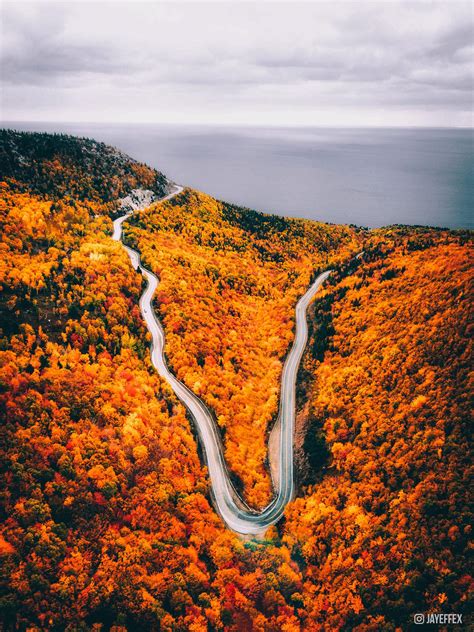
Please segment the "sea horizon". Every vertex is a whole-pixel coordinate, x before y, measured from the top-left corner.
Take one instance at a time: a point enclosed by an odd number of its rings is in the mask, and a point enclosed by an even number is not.
[[[133,158],[156,168],[175,181],[231,203],[263,212],[338,224],[352,224],[372,228],[396,224],[457,229],[473,229],[471,202],[474,196],[474,178],[472,164],[473,128],[460,127],[280,125],[227,125],[223,124],[122,122],[104,123],[98,122],[1,121],[1,127],[22,131],[57,132],[92,138],[116,147]]]

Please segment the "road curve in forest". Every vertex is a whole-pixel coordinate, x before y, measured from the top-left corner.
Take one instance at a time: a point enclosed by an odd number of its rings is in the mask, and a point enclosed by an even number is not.
[[[326,271],[319,275],[296,305],[295,322],[295,337],[283,367],[279,414],[275,429],[279,433],[278,450],[278,479],[273,500],[262,511],[256,511],[247,505],[233,486],[225,460],[221,436],[211,413],[202,401],[171,373],[166,363],[164,355],[165,339],[163,328],[155,313],[152,303],[159,281],[156,275],[141,264],[139,252],[123,244],[135,269],[139,267],[148,284],[140,299],[141,312],[152,338],[150,347],[152,364],[162,378],[166,380],[191,415],[200,438],[211,484],[211,491],[215,507],[228,527],[239,534],[256,535],[264,533],[267,528],[280,520],[288,503],[292,499],[294,490],[294,467],[293,463],[296,398],[296,377],[308,336],[308,329],[306,315],[309,304],[331,271]],[[122,241],[122,223],[132,215],[132,210],[114,221],[113,240]],[[175,190],[159,201],[165,201],[181,193],[184,188],[175,186]]]

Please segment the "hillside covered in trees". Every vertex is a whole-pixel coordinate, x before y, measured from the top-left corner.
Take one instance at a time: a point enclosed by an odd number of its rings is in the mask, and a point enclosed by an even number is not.
[[[472,323],[471,318],[473,249],[470,235],[437,230],[396,227],[373,232],[367,241],[362,259],[338,270],[315,301],[313,331],[304,367],[312,375],[306,444],[312,469],[320,473],[288,510],[286,528],[290,549],[301,551],[306,573],[320,589],[308,605],[309,621],[332,621],[334,630],[348,625],[341,604],[352,603],[359,612],[352,624],[372,618],[374,630],[392,629],[386,622],[408,629],[407,612],[463,612],[466,620],[472,586],[468,560],[473,520],[470,490],[472,479],[470,416],[471,412]],[[325,468],[321,476],[322,441],[325,449]],[[324,349],[319,335],[325,331]]]
[[[226,529],[212,507],[208,481],[186,411],[150,365],[147,335],[137,306],[143,284],[120,244],[109,239],[118,199],[137,187],[164,194],[169,186],[163,175],[93,141],[5,131],[1,136],[0,400],[2,493],[0,543],[2,574],[0,610],[5,629],[55,630],[280,631],[327,630],[392,631],[409,628],[415,612],[467,612],[471,578],[466,560],[472,519],[468,509],[469,455],[469,299],[472,295],[472,242],[470,234],[419,228],[396,227],[372,232],[263,215],[234,207],[191,190],[137,215],[124,226],[127,241],[142,251],[144,261],[161,277],[155,308],[165,324],[169,365],[213,409],[224,437],[228,462],[248,501],[259,507],[272,496],[266,460],[266,437],[276,410],[282,362],[292,336],[293,305],[319,269],[336,269],[312,307],[311,337],[300,376],[305,385],[298,402],[304,413],[307,475],[283,521],[261,540],[243,540]]]
[[[350,258],[360,246],[360,235],[352,228],[259,214],[229,206],[201,193],[186,189],[184,194],[137,215],[125,225],[125,241],[141,252],[143,262],[161,278],[155,307],[164,325],[167,337],[166,353],[172,370],[194,392],[202,398],[214,413],[223,434],[226,460],[246,500],[256,508],[265,506],[272,498],[271,481],[266,464],[268,432],[277,414],[282,362],[293,337],[295,304],[317,272]]]
[[[140,188],[151,190],[160,197],[167,193],[169,184],[165,176],[156,170],[136,161],[114,148],[94,140],[61,134],[36,133],[32,134],[2,129],[0,133],[0,172],[3,180],[26,192],[43,195],[57,200],[68,196],[77,201],[91,201],[105,204],[110,202],[109,210],[115,207],[118,199],[125,196],[133,189]]]

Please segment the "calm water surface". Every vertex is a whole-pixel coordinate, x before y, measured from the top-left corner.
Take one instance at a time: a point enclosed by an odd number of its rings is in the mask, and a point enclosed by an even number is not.
[[[197,188],[218,198],[263,211],[339,223],[351,223],[372,227],[396,223],[473,228],[474,173],[473,164],[473,131],[466,129],[409,129],[253,128],[196,127],[190,126],[71,123],[70,124],[24,123],[2,123],[2,126],[25,130],[65,132],[94,138],[116,146],[137,159],[157,168],[179,183]]]

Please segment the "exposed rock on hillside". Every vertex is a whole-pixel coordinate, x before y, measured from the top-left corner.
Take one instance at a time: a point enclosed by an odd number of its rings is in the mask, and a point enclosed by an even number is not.
[[[152,204],[158,198],[153,191],[144,189],[133,189],[129,194],[120,200],[120,210],[127,212],[139,210],[146,208]]]

